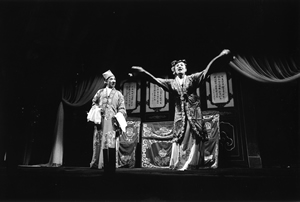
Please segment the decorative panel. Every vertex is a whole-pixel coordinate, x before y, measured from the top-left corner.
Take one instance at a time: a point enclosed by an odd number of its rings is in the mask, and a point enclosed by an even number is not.
[[[167,122],[149,122],[143,124],[142,137],[142,167],[153,168],[168,168],[169,166],[172,148],[172,140],[171,142],[173,136],[172,131],[173,125],[173,121],[169,121]],[[209,140],[204,143],[204,157],[205,163],[204,167],[214,168],[218,167],[219,141],[220,137],[219,120],[219,114],[210,112],[207,112],[204,117],[204,125],[208,134]]]
[[[136,119],[128,118],[127,121],[126,133],[123,133],[119,138],[118,157],[117,161],[118,163],[118,167],[127,167],[131,168],[135,166],[136,148],[138,141],[139,143],[140,128],[141,122],[138,118]]]
[[[157,85],[150,82],[146,82],[146,95],[145,116],[145,120],[150,122],[161,121],[167,121],[171,119],[170,115],[170,111],[169,107],[170,103],[169,96],[169,92],[165,91],[160,87]]]
[[[206,112],[206,113],[203,117],[204,122],[204,126],[208,134],[208,141],[204,142],[204,163],[205,163],[204,167],[215,168],[219,167],[218,166],[219,156],[219,145],[220,135],[219,118],[219,114],[216,112]]]
[[[169,92],[164,91],[162,88],[157,85],[150,82],[147,82],[146,89],[146,112],[164,112],[169,111]]]
[[[233,91],[232,86],[232,79],[229,73],[223,72],[219,72],[210,75],[210,79],[207,80],[206,83],[207,108],[232,107],[234,107]]]
[[[143,124],[142,137],[142,168],[168,168],[170,160],[172,148],[172,135],[173,121],[169,121],[167,122],[149,122]]]
[[[220,112],[221,116],[220,125],[220,133],[221,131],[220,138],[220,162],[224,167],[237,166],[247,166],[248,162],[247,161],[247,153],[246,148],[245,135],[242,130],[238,115],[235,115],[235,113],[228,111],[226,112]]]
[[[128,82],[130,81],[124,81],[122,85],[121,90],[125,100],[125,106],[128,113],[129,114],[133,114],[140,113],[141,111],[141,82],[139,81],[134,81]]]

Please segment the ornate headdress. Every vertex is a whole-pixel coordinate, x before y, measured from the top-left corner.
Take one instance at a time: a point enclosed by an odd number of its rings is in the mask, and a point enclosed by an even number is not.
[[[171,63],[171,69],[174,75],[176,74],[175,71],[175,65],[181,62],[183,62],[186,66],[187,64],[185,59],[180,59],[182,60],[173,60]]]

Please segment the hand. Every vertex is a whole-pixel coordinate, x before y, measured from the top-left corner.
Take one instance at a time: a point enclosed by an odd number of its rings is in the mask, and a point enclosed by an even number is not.
[[[132,70],[135,72],[144,72],[144,69],[142,67],[136,66],[132,66]]]
[[[131,76],[137,76],[138,73],[141,73],[145,71],[142,67],[136,66],[132,66],[131,71],[132,69],[131,73],[128,74]]]
[[[226,55],[230,54],[230,50],[229,49],[225,49],[219,54],[222,55]]]

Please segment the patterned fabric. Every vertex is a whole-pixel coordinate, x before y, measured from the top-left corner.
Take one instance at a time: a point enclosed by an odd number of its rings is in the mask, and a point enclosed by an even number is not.
[[[174,124],[178,126],[175,127],[174,136],[174,140],[179,143],[182,141],[185,132],[184,128],[186,125],[186,121],[190,122],[191,126],[191,132],[198,136],[202,139],[202,134],[201,127],[197,128],[194,123],[198,123],[197,125],[202,126],[201,121],[202,121],[200,97],[197,95],[196,91],[199,85],[203,82],[204,78],[204,72],[200,72],[194,74],[188,75],[183,77],[183,82],[181,86],[178,77],[174,79],[163,79],[157,78],[157,82],[161,85],[166,89],[174,94],[175,100],[175,111]]]
[[[220,137],[219,116],[218,112],[205,111],[203,118],[203,126],[206,132],[208,140],[204,142],[202,141],[196,144],[195,140],[192,137],[185,141],[190,144],[180,145],[172,141],[173,122],[160,122],[144,123],[142,133],[142,167],[149,168],[169,168],[169,165],[175,165],[178,167],[170,167],[173,169],[182,168],[188,161],[189,169],[208,168],[218,168],[219,141]],[[200,165],[199,158],[204,158]],[[176,154],[179,154],[176,157],[173,150],[177,150]],[[171,158],[172,150],[174,156]],[[203,148],[202,153],[200,151],[201,148]],[[188,145],[193,145],[189,147]]]
[[[95,126],[93,145],[93,153],[92,160],[89,167],[94,167],[100,169],[104,167],[103,150],[104,149],[112,148],[116,148],[116,141],[118,141],[117,137],[119,134],[119,130],[114,123],[115,121],[114,114],[115,116],[118,112],[122,113],[126,118],[126,112],[123,94],[115,89],[112,89],[109,94],[107,88],[105,88],[99,90],[95,95],[92,101],[92,106],[96,105],[100,108],[101,114],[101,125]]]
[[[143,130],[142,137],[145,138],[149,138],[164,139],[172,139],[173,137],[172,129],[173,123],[174,122],[153,122],[151,123],[144,123],[143,126]]]
[[[197,88],[204,83],[205,79],[209,73],[218,67],[222,63],[227,64],[232,58],[232,56],[228,50],[223,50],[220,54],[211,61],[204,70],[190,75],[183,75],[183,77],[179,79],[179,75],[175,75],[175,79],[170,79],[156,78],[148,72],[142,69],[134,68],[144,74],[144,76],[152,82],[156,84],[172,94],[175,99],[175,109],[173,131],[173,141],[172,152],[170,162],[170,168],[184,170],[193,167],[199,167],[204,165],[204,142],[208,140],[207,134],[203,125],[204,123],[202,117],[200,98],[197,94]]]
[[[120,136],[119,141],[117,152],[118,152],[117,159],[117,163],[118,163],[117,167],[126,167],[133,168],[135,165],[135,156],[136,146],[139,141],[140,127],[141,122],[138,118],[137,120],[127,120],[127,122],[126,133],[124,133]]]
[[[202,118],[200,98],[197,94],[196,91],[199,86],[204,80],[206,71],[202,71],[197,73],[189,75],[184,75],[182,85],[180,84],[178,76],[174,79],[167,79],[155,78],[156,82],[157,82],[166,90],[173,93],[175,100],[175,110],[173,132],[173,145],[171,158],[170,163],[170,169],[186,169],[190,167],[198,167],[203,164],[203,160],[204,154],[202,142],[207,140],[206,134],[203,128],[203,122]]]
[[[169,165],[172,147],[172,143],[169,139],[169,141],[158,140],[152,139],[143,139],[142,142],[142,167],[145,168],[169,168]]]
[[[142,141],[142,167],[151,168],[168,168],[170,160],[172,148],[173,128],[173,122],[159,122],[145,123],[143,124]]]
[[[220,137],[219,115],[219,114],[215,112],[208,112],[206,116],[204,112],[203,114],[204,125],[207,132],[208,137],[208,141],[204,142],[204,167],[211,168],[217,168],[218,166],[219,143]]]

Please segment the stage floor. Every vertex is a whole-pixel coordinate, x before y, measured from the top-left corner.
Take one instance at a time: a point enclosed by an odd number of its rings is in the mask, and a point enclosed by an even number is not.
[[[39,201],[43,200],[58,201],[157,201],[230,201],[234,200],[243,201],[249,200],[254,201],[300,201],[300,190],[299,169],[293,168],[270,168],[266,169],[232,168],[203,169],[190,171],[176,171],[168,169],[124,168],[117,169],[115,175],[106,175],[103,170],[91,169],[87,167],[50,167],[28,166],[20,166],[12,171],[5,168],[1,168],[1,192],[0,197],[1,201],[11,200],[15,201],[32,200]]]

